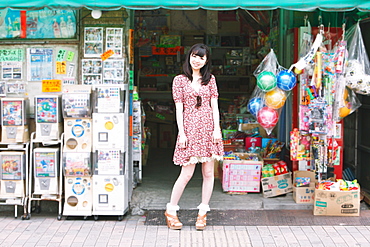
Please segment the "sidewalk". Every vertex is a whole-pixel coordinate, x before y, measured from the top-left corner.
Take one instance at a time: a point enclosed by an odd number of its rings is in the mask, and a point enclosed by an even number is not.
[[[209,226],[203,231],[196,231],[194,226],[186,226],[181,230],[170,230],[165,226],[151,226],[145,225],[145,217],[126,215],[122,221],[117,221],[116,218],[95,221],[91,219],[84,220],[80,218],[71,220],[63,218],[59,222],[55,216],[49,216],[33,214],[31,220],[22,220],[18,218],[7,216],[2,212],[0,216],[0,247],[59,246],[91,246],[102,247],[107,246],[144,247],[151,246],[155,247],[196,246],[216,246],[239,247],[251,246],[255,247],[262,246],[310,246],[314,247],[323,246],[370,246],[370,226],[251,226]]]

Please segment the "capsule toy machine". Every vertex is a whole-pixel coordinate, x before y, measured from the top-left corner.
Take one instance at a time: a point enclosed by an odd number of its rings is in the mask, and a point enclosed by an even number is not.
[[[124,113],[126,104],[126,89],[125,85],[94,85],[92,89],[93,91],[93,113]]]
[[[63,88],[62,101],[62,105],[64,121],[64,136],[65,144],[63,150],[65,152],[91,152],[92,140],[92,131],[91,108],[91,86],[83,85],[74,85],[71,87],[68,85]]]
[[[92,215],[92,208],[93,198],[91,166],[91,153],[85,152],[86,153],[78,152],[63,152],[63,158],[64,172],[65,178],[64,185],[65,201],[63,209],[63,216],[82,216],[86,217]]]
[[[59,148],[45,148],[41,147],[33,149],[34,155],[33,153],[34,162],[33,160],[34,170],[34,194],[41,195],[48,198],[59,194],[59,175],[60,177],[59,170]]]
[[[6,143],[25,143],[29,141],[29,133],[27,117],[28,98],[1,98],[1,110],[2,114],[1,117],[2,133],[1,138],[1,142]]]
[[[97,85],[93,87],[93,126],[94,124],[93,133],[93,150],[104,148],[122,149],[126,148],[125,141],[127,138],[125,135],[125,130],[128,125],[126,120],[127,118],[125,109],[126,107],[126,96],[127,90],[125,89],[125,85]]]
[[[125,155],[120,149],[100,149],[94,152],[94,161],[93,186],[94,190],[93,199],[93,214],[96,221],[99,215],[114,215],[118,216],[118,220],[122,220],[123,216],[128,210],[128,199],[125,186],[127,186],[125,182],[126,178]]]
[[[59,140],[62,132],[63,132],[63,128],[61,108],[61,95],[41,95],[34,97],[35,103],[35,114],[36,132],[36,136],[35,141],[41,142],[53,140]]]
[[[2,151],[0,153],[1,175],[0,197],[10,199],[18,199],[20,204],[25,195],[25,188],[26,184],[25,180],[26,176],[25,151]]]

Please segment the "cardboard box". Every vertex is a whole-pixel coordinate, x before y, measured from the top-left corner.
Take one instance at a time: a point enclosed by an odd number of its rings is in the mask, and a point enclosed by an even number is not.
[[[294,171],[293,174],[293,197],[294,201],[298,204],[313,204],[314,202],[315,183],[316,181],[315,176],[315,172],[309,171]],[[296,176],[297,177],[309,177],[311,182],[309,186],[299,187],[294,186]]]
[[[314,207],[313,212],[314,215],[337,216],[360,216],[360,190],[352,191],[335,191],[315,189]]]
[[[223,160],[223,169],[222,186],[224,192],[260,192],[260,185],[261,171],[263,164],[262,158],[254,154],[240,153],[236,153],[242,160]],[[245,160],[252,156],[257,157],[258,161],[252,160]]]
[[[292,192],[293,188],[292,187],[292,176],[291,172],[288,173],[271,177],[266,177],[261,179],[261,180],[263,195],[265,198],[272,197]]]

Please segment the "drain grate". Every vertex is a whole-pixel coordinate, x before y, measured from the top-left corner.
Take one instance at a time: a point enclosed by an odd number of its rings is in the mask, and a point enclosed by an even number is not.
[[[322,225],[333,226],[339,225],[358,226],[363,225],[370,226],[370,210],[366,210],[362,211],[359,217],[350,216],[346,217],[334,216],[315,216],[312,214],[312,210],[213,210],[207,214],[207,225],[232,226],[298,226],[317,225],[324,226]],[[164,210],[149,210],[146,215],[146,225],[166,225],[164,213]],[[178,216],[183,225],[188,226],[194,226],[197,215],[197,210],[180,210]]]

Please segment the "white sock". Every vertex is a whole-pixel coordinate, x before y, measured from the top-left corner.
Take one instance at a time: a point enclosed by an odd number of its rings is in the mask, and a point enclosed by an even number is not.
[[[177,205],[172,205],[169,203],[167,203],[166,208],[166,212],[171,215],[176,216],[177,214],[178,209],[179,211],[179,206]]]
[[[198,214],[202,216],[205,215],[209,210],[210,212],[210,208],[209,205],[206,205],[202,203],[197,207],[199,210]]]

